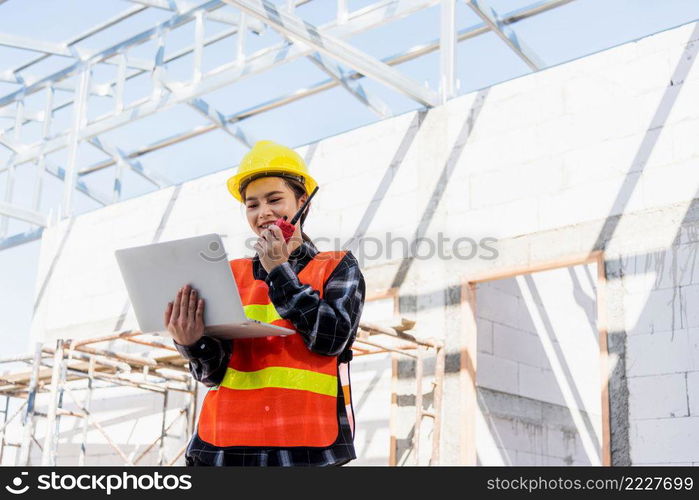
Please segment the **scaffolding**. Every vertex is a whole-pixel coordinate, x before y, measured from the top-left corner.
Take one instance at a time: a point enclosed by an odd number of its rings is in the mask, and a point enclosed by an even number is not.
[[[416,412],[412,443],[413,465],[421,465],[420,454],[421,431],[423,419],[427,417],[433,419],[433,430],[431,438],[432,446],[430,458],[428,465],[439,465],[442,413],[442,401],[445,367],[445,354],[443,342],[435,339],[419,338],[409,332],[415,325],[414,321],[402,318],[398,326],[388,327],[361,321],[357,338],[353,346],[354,356],[363,356],[391,352],[391,407],[389,425],[390,432],[389,465],[398,465],[397,411],[398,407],[398,384],[399,372],[398,365],[400,357],[411,359],[415,364],[415,406]],[[427,409],[423,408],[425,361],[430,354],[435,357],[435,366],[432,383],[433,407]]]
[[[87,445],[86,441],[89,428],[94,428],[102,435],[111,449],[128,465],[137,465],[158,445],[157,465],[173,465],[185,451],[184,445],[173,457],[165,457],[164,443],[169,431],[181,418],[185,418],[187,433],[194,430],[197,385],[189,375],[186,362],[172,346],[166,344],[157,336],[128,331],[118,334],[81,340],[57,340],[54,348],[37,344],[34,354],[2,359],[0,364],[23,362],[29,364],[30,369],[22,368],[0,376],[0,396],[6,397],[4,419],[0,432],[0,462],[6,446],[21,448],[16,465],[30,465],[32,445],[36,445],[42,451],[41,465],[56,465],[59,423],[60,417],[74,417],[82,420],[82,435],[77,465],[85,465]],[[160,394],[163,398],[162,424],[159,435],[139,453],[128,456],[118,445],[90,411],[90,405],[98,381],[107,383],[106,387],[124,386]],[[175,418],[167,423],[168,395],[174,390],[188,395],[185,406],[179,409]],[[5,429],[21,414],[22,416],[22,437],[20,442],[6,442]],[[119,350],[124,342],[143,345],[153,348],[146,356]],[[46,418],[46,431],[42,445],[35,435],[37,417]],[[36,400],[39,393],[48,393],[47,412],[39,412],[36,407]],[[11,398],[17,398],[23,401],[11,416],[7,412]],[[64,399],[67,394],[78,411],[64,410]],[[85,396],[81,402],[75,392],[78,385],[85,385]],[[94,346],[106,342],[112,343],[114,347],[106,348]]]
[[[37,344],[34,354],[0,359],[0,364],[22,363],[26,366],[0,375],[0,396],[5,398],[0,429],[0,464],[6,447],[20,448],[16,465],[30,465],[32,447],[37,446],[41,451],[41,465],[56,465],[59,423],[62,416],[82,419],[82,431],[77,465],[85,465],[88,445],[87,434],[89,428],[94,428],[102,435],[111,449],[127,465],[138,465],[158,445],[158,453],[155,465],[174,465],[184,453],[188,442],[184,443],[172,457],[165,454],[165,438],[176,423],[184,418],[188,437],[195,431],[198,385],[190,375],[186,360],[161,337],[128,330],[122,333],[79,340],[57,340],[54,348]],[[412,446],[415,464],[419,465],[419,450],[422,422],[425,417],[433,419],[431,465],[438,464],[441,422],[441,405],[444,375],[444,347],[442,342],[432,339],[421,339],[410,333],[415,323],[403,318],[398,326],[389,327],[361,322],[353,347],[353,356],[362,356],[391,353],[390,440],[389,465],[397,465],[397,448],[396,425],[398,398],[398,358],[404,357],[415,361],[415,390],[416,415]],[[105,382],[107,387],[123,386],[163,394],[163,407],[160,434],[147,445],[129,454],[123,451],[89,409],[97,381]],[[425,359],[431,352],[436,360],[432,385],[433,409],[423,409],[423,380]],[[173,390],[187,395],[185,403],[168,423],[168,396]],[[21,414],[22,434],[20,441],[10,442],[6,441],[6,430]],[[36,436],[36,419],[40,417],[46,419],[46,431],[41,444]],[[44,413],[37,410],[36,399],[41,392],[48,395],[47,409]],[[136,344],[152,348],[145,353],[126,352],[123,346]],[[77,410],[64,409],[64,398],[67,394]],[[82,401],[77,397],[75,387],[84,384],[85,395]],[[9,407],[12,398],[22,401],[10,416]],[[109,347],[98,346],[109,342]]]

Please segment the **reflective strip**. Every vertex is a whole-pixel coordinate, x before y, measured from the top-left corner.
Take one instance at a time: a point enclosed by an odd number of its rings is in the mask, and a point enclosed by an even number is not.
[[[271,303],[263,305],[258,304],[244,305],[244,313],[248,318],[266,323],[270,323],[283,318],[278,313],[273,304]]]
[[[227,388],[241,390],[258,389],[270,387],[308,391],[333,397],[337,397],[337,377],[329,375],[306,370],[286,367],[269,367],[261,370],[250,372],[239,371],[229,367],[220,385]]]

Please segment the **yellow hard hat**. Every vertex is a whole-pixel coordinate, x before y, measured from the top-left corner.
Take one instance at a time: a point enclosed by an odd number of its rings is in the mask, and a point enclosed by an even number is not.
[[[262,140],[256,142],[251,150],[242,158],[236,174],[227,180],[227,186],[229,191],[238,201],[243,202],[240,192],[240,187],[255,178],[278,174],[300,180],[305,186],[307,195],[311,193],[318,184],[310,175],[304,159],[293,150],[269,140]]]

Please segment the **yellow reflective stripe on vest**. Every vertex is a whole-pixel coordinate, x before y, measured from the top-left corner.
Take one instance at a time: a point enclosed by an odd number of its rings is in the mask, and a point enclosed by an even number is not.
[[[263,305],[258,304],[244,305],[244,313],[248,318],[266,323],[271,323],[274,321],[282,319],[274,307],[275,306],[271,303]]]
[[[244,390],[258,389],[269,387],[300,390],[304,390],[337,398],[337,377],[330,375],[300,369],[285,367],[268,367],[257,371],[249,372],[239,371],[228,367],[220,386],[231,389]]]

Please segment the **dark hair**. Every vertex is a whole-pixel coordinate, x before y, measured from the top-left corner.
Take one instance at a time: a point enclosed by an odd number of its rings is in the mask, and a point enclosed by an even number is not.
[[[285,176],[272,174],[265,177],[280,177],[284,182],[293,192],[297,201],[305,194],[307,193],[304,183],[299,180]],[[308,214],[308,208],[300,218],[300,223],[302,240],[310,245],[314,250],[318,251],[318,249],[307,234],[303,230],[303,225]],[[248,185],[253,179],[251,179],[241,184],[240,193],[243,200],[245,201],[245,192]],[[258,176],[255,178],[259,178],[263,176]]]

